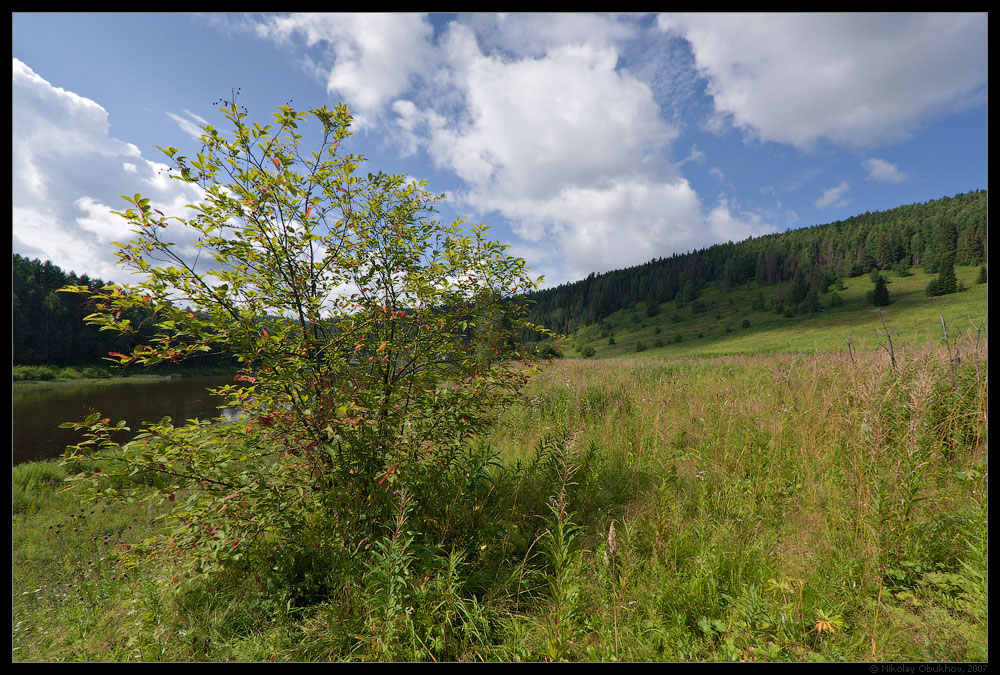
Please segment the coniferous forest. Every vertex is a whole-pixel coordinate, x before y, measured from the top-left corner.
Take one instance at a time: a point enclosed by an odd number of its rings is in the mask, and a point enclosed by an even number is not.
[[[678,307],[697,302],[700,291],[707,283],[720,281],[725,291],[753,280],[762,286],[778,286],[777,297],[793,314],[819,310],[817,298],[840,278],[858,277],[876,270],[903,270],[917,266],[934,275],[951,265],[977,265],[985,263],[987,248],[987,191],[981,190],[878,212],[867,212],[842,221],[711,246],[707,248],[650,261],[635,267],[612,271],[532,294],[532,320],[557,332],[568,335],[586,325],[595,323],[619,310],[633,308],[638,303],[646,303],[647,311],[658,311],[660,303],[678,303]]]
[[[100,331],[97,326],[87,325],[83,319],[94,311],[91,301],[84,295],[59,291],[66,286],[87,286],[95,290],[105,285],[104,281],[64,270],[48,261],[41,261],[14,254],[12,262],[12,353],[14,366],[62,366],[107,365],[102,361],[111,352],[129,352],[139,343],[148,340],[155,332],[151,316],[134,310],[128,317],[138,329],[137,333],[130,335],[109,331]],[[201,358],[201,366],[222,366],[225,362],[224,358],[210,356]]]
[[[123,351],[133,346],[124,338],[106,331],[102,333],[95,327],[85,325],[83,319],[92,311],[88,306],[86,298],[80,295],[59,292],[60,288],[70,285],[85,285],[95,289],[104,285],[103,281],[63,270],[49,262],[14,254],[12,264],[12,330],[13,364],[18,365],[80,365],[97,363],[110,351]]]

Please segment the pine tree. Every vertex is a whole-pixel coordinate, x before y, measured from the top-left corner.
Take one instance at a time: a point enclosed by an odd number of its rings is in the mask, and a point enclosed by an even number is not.
[[[954,256],[957,250],[958,234],[956,226],[954,222],[951,218],[944,218],[939,225],[939,244],[943,254],[952,254],[952,264],[954,264]]]

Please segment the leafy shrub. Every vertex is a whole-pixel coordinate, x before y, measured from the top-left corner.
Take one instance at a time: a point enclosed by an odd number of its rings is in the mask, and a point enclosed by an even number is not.
[[[58,371],[52,367],[46,366],[15,366],[12,370],[12,377],[13,381],[49,381],[57,379],[58,375]]]
[[[218,388],[228,405],[242,409],[242,423],[212,427],[205,421],[175,427],[169,419],[147,425],[132,442],[120,447],[109,435],[122,426],[95,413],[82,422],[63,425],[85,430],[86,440],[68,450],[67,462],[105,457],[109,465],[74,477],[101,495],[158,497],[173,506],[168,535],[184,555],[188,573],[209,572],[241,559],[246,551],[271,546],[296,560],[304,560],[302,532],[348,550],[364,537],[377,538],[396,507],[395,493],[407,488],[414,497],[413,513],[440,496],[424,489],[450,470],[449,461],[515,400],[528,375],[516,337],[538,329],[524,319],[524,308],[508,298],[535,287],[522,260],[508,256],[482,225],[463,230],[460,220],[447,226],[431,219],[440,199],[406,176],[357,172],[364,158],[342,153],[352,119],[345,105],[302,112],[281,105],[271,125],[249,124],[245,110],[232,100],[221,107],[231,130],[227,136],[207,124],[196,161],[166,147],[173,179],[202,186],[204,197],[190,220],[166,216],[138,194],[120,214],[137,236],[118,252],[123,265],[147,279],[140,284],[70,289],[90,296],[96,310],[87,320],[103,329],[132,334],[137,330],[125,317],[135,309],[157,317],[157,335],[129,352],[112,354],[120,365],[150,366],[220,350],[236,356],[244,367],[237,377],[244,385]],[[191,237],[218,267],[201,273],[172,242]],[[298,128],[308,122],[321,132],[316,149],[309,153]],[[147,476],[149,487],[125,478]],[[545,354],[560,355],[553,345],[544,346]]]

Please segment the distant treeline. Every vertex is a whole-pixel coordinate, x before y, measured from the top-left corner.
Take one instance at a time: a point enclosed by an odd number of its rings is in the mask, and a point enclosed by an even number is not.
[[[95,289],[106,285],[102,280],[64,271],[50,262],[27,258],[14,253],[12,265],[12,345],[13,365],[81,366],[101,364],[109,352],[129,353],[140,340],[146,341],[156,333],[152,316],[136,314],[128,317],[138,329],[138,335],[119,335],[112,331],[101,331],[84,323],[84,318],[95,310],[87,296],[74,293],[62,293],[58,290],[68,285],[83,285]],[[202,360],[201,366],[224,366],[229,359],[211,356]]]
[[[875,270],[894,269],[904,274],[909,267],[921,267],[927,272],[937,274],[939,266],[985,264],[987,252],[987,191],[983,190],[878,212],[868,212],[842,221],[711,246],[701,250],[654,260],[639,266],[589,276],[583,280],[530,294],[532,320],[562,334],[570,334],[582,326],[595,323],[621,309],[634,309],[641,302],[652,316],[664,302],[695,302],[702,288],[710,282],[720,282],[725,290],[754,280],[761,286],[779,286],[779,296],[792,306],[828,289],[838,278],[861,276]]]
[[[12,276],[12,324],[13,364],[18,365],[81,365],[98,363],[111,351],[124,351],[130,349],[134,342],[84,324],[83,318],[92,312],[86,297],[74,294],[61,293],[57,290],[67,285],[85,285],[95,289],[105,285],[103,281],[65,272],[48,261],[32,260],[14,253]]]

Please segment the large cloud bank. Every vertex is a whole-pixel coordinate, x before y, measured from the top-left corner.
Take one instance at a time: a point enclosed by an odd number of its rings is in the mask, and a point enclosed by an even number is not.
[[[131,233],[125,221],[111,212],[127,207],[119,195],[139,192],[151,198],[167,215],[183,215],[185,205],[198,201],[198,190],[168,178],[165,165],[145,159],[137,146],[109,136],[108,112],[94,101],[50,84],[25,64],[14,57],[12,85],[12,175],[13,219],[17,226],[13,232],[13,249],[23,255],[48,260],[67,271],[76,271],[109,281],[130,281],[130,275],[115,265],[113,242],[128,239]]]

